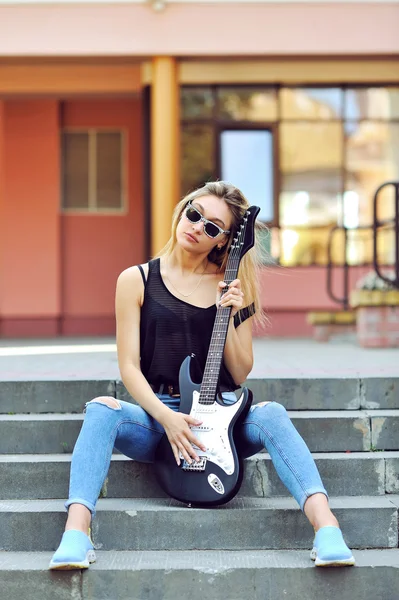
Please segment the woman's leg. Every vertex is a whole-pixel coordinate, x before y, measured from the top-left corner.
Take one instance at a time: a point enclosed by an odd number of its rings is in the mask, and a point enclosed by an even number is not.
[[[50,568],[83,568],[89,566],[90,559],[94,554],[91,542],[87,535],[100,491],[109,469],[114,446],[129,457],[142,462],[152,462],[157,445],[164,432],[163,427],[139,406],[109,397],[99,397],[86,404],[86,415],[72,455],[69,492],[69,497],[65,505],[68,510],[68,517],[63,538],[50,564]]]
[[[307,446],[292,423],[284,407],[276,402],[268,402],[252,406],[250,411],[243,423],[236,432],[236,440],[238,452],[245,458],[253,455],[265,448],[269,453],[275,468],[281,480],[294,497],[316,531],[315,546],[312,552],[312,558],[316,559],[316,564],[325,566],[341,564],[349,565],[354,564],[354,560],[342,537],[337,520],[331,511],[328,502],[328,496],[312,456]]]
[[[266,448],[281,480],[297,501],[302,511],[308,498],[315,494],[322,496],[327,500],[327,493],[324,487],[312,456],[304,441],[292,423],[284,407],[276,402],[270,402],[262,404],[253,405],[245,420],[236,433],[237,445],[241,455],[246,458]]]

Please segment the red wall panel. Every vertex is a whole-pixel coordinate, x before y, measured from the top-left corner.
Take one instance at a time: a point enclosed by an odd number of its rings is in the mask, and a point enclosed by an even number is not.
[[[0,233],[2,240],[1,317],[57,317],[59,313],[59,168],[59,134],[58,103],[54,100],[20,100],[4,102],[4,135],[3,180],[4,196],[0,226]]]
[[[122,270],[144,260],[144,212],[142,182],[142,124],[141,97],[122,100],[94,100],[66,102],[63,107],[62,125],[66,128],[96,128],[109,127],[119,128],[125,131],[127,143],[125,168],[127,191],[127,213],[119,215],[66,213],[62,218],[63,278],[63,298],[64,332],[69,333],[76,333],[77,329],[89,333],[109,333],[109,324],[114,315],[114,301],[116,278]],[[100,316],[104,321],[104,329],[98,326]],[[93,330],[90,320],[96,325]]]

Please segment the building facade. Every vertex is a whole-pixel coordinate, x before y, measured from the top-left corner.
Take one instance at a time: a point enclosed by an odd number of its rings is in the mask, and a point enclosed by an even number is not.
[[[161,1],[25,3],[0,1],[0,336],[111,335],[114,331],[114,290],[119,272],[154,255],[168,239],[170,218],[175,204],[188,191],[212,178],[228,179],[243,189],[251,203],[261,205],[261,217],[270,228],[263,241],[270,255],[262,276],[262,298],[272,323],[266,333],[273,335],[307,335],[306,311],[334,307],[326,291],[327,244],[331,228],[343,225],[350,229],[347,252],[353,282],[363,273],[372,255],[371,230],[356,231],[357,226],[371,224],[373,194],[382,182],[399,179],[399,2],[392,2],[235,1]],[[380,261],[388,265],[394,260],[394,239],[390,228],[380,236]],[[343,251],[342,232],[338,231],[331,249],[338,294]],[[379,200],[380,218],[391,218],[395,208],[389,189]]]

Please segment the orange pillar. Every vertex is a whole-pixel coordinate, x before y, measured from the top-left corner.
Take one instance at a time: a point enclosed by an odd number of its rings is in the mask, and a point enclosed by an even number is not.
[[[161,249],[169,239],[171,219],[174,207],[180,198],[179,153],[179,90],[176,59],[172,57],[155,57],[152,61],[151,119],[151,188],[152,192],[151,203],[151,249],[153,255]]]

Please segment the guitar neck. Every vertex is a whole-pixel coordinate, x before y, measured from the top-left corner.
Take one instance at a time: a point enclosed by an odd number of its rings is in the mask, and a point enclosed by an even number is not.
[[[215,400],[220,371],[230,318],[232,307],[218,307],[216,315],[211,339],[202,381],[199,400],[200,404],[212,404]],[[230,255],[227,264],[224,277],[224,281],[229,284],[237,277],[239,264],[239,258]],[[228,289],[228,284],[222,291],[222,296]]]

